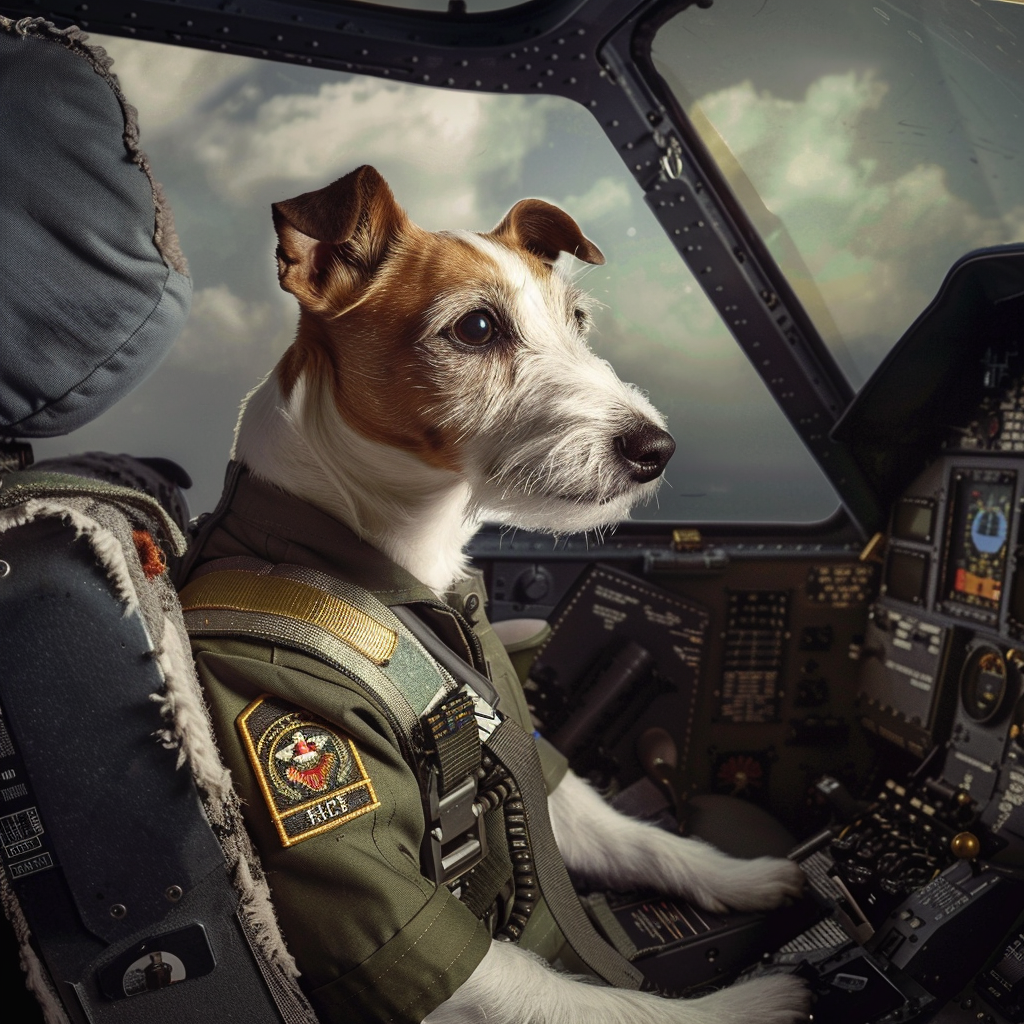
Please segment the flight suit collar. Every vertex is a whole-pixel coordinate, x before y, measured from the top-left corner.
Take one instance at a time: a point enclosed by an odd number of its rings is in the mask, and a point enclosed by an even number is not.
[[[369,591],[387,606],[420,602],[438,603],[437,595],[402,567],[361,539],[343,523],[299,498],[271,484],[256,479],[245,466],[233,461],[228,468],[225,489],[216,510],[200,528],[193,551],[182,573],[185,579],[199,566],[214,559],[251,554],[275,563],[300,564],[344,579]]]

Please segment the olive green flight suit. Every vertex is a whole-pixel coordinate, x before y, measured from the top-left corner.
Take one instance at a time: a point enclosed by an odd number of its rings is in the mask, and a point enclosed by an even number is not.
[[[223,756],[243,802],[246,822],[266,870],[282,929],[301,970],[303,984],[323,1022],[374,1021],[418,1022],[467,980],[488,949],[494,922],[477,916],[444,885],[437,886],[420,872],[420,850],[426,826],[417,777],[403,758],[388,719],[351,679],[314,657],[268,642],[231,638],[192,637],[194,655]],[[287,493],[252,479],[244,468],[233,467],[221,505],[200,533],[189,573],[213,559],[242,556],[307,567],[367,589],[386,605],[438,602],[435,594],[339,522]],[[379,806],[360,810],[338,825],[284,846],[237,720],[247,707],[269,694],[336,727],[337,734],[352,741]],[[504,713],[532,732],[523,690],[502,647],[483,615],[483,587],[476,576],[449,600],[473,622],[488,668]],[[519,944],[552,960],[565,941],[542,899],[530,917]],[[472,651],[454,617],[435,611],[431,624],[447,643],[472,662]],[[566,771],[565,759],[541,739],[539,749],[549,793]],[[501,871],[508,862],[503,829],[488,819],[489,861]]]

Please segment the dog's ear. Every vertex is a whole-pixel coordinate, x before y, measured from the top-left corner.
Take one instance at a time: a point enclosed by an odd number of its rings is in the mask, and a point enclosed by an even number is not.
[[[384,179],[374,167],[364,165],[325,187],[273,205],[273,219],[279,242],[277,250],[278,274],[281,286],[307,305],[329,307],[335,310],[347,303],[372,275],[408,222]]]
[[[603,265],[606,259],[596,245],[585,237],[576,222],[566,213],[557,207],[538,199],[525,199],[516,203],[491,234],[501,239],[524,248],[548,263],[553,263],[561,252],[567,252],[588,264]]]

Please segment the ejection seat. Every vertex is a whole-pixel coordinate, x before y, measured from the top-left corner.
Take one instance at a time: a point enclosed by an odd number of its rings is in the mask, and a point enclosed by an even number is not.
[[[165,1024],[212,1019],[253,1024],[316,1024],[275,921],[267,887],[248,839],[202,703],[167,562],[182,553],[186,508],[179,487],[188,480],[172,462],[98,456],[31,465],[30,439],[67,433],[101,413],[150,371],[185,324],[192,289],[168,209],[138,143],[135,115],[109,71],[110,61],[75,29],[59,31],[39,19],[0,19],[0,181],[0,601],[0,897],[19,949],[23,978],[10,951],[3,961],[3,1019],[30,1022],[37,1011],[19,1009],[17,992],[27,983],[49,1024],[122,1022]]]

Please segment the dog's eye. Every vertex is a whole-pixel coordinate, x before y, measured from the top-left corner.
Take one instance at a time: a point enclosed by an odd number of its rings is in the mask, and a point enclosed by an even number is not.
[[[487,314],[481,311],[474,311],[460,319],[454,326],[454,334],[457,340],[469,345],[479,346],[487,344],[493,337],[495,333],[495,327],[493,322]]]

